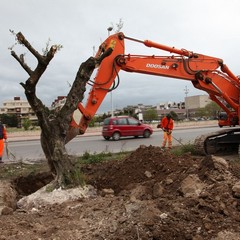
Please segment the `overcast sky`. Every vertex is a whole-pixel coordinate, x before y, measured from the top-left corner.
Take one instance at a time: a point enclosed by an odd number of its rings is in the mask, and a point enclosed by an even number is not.
[[[240,74],[240,65],[238,57],[240,56],[240,0],[234,0],[151,0],[124,0],[120,1],[104,0],[26,0],[22,1],[16,0],[0,0],[1,5],[0,24],[1,35],[0,54],[0,79],[1,83],[0,94],[0,106],[3,101],[12,99],[15,95],[25,99],[24,91],[19,83],[26,80],[28,76],[25,72],[11,55],[8,49],[15,43],[14,37],[8,30],[21,31],[34,47],[41,53],[50,37],[52,44],[63,44],[63,49],[57,53],[39,82],[37,94],[48,107],[58,95],[67,95],[70,85],[73,81],[80,64],[89,58],[98,47],[108,36],[107,28],[113,24],[114,28],[121,18],[124,24],[121,31],[127,36],[143,40],[151,40],[166,45],[189,50],[223,59],[235,76]],[[195,89],[189,81],[131,73],[120,71],[120,85],[112,94],[114,108],[121,108],[125,106],[139,103],[156,105],[163,102],[174,101],[184,101],[186,87],[189,91],[188,96],[206,94],[205,92]],[[156,49],[148,49],[143,45],[135,43],[126,47],[126,53],[135,54],[141,54],[150,53],[156,55],[170,55]],[[18,54],[26,53],[26,62],[34,69],[36,62],[22,46],[13,48]],[[98,112],[107,111],[111,109],[110,93],[108,94]]]

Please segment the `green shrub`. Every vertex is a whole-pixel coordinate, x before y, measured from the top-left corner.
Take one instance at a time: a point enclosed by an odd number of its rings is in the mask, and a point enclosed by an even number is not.
[[[195,148],[194,144],[188,143],[189,144],[184,144],[180,146],[176,146],[178,147],[172,149],[171,152],[173,154],[177,156],[179,156],[183,155],[187,153],[191,153],[192,155],[196,155],[197,153],[195,149]]]
[[[22,125],[24,129],[25,130],[29,130],[31,126],[32,125],[31,120],[26,118],[25,120],[24,118]]]
[[[79,186],[83,187],[85,184],[85,177],[84,175],[79,168],[77,168],[75,169],[72,171],[67,173],[69,174],[64,175],[64,179],[65,185],[66,186],[69,188],[70,187]]]
[[[94,153],[95,154],[90,154],[89,152],[85,152],[81,158],[82,161],[80,162],[85,163],[96,163],[104,161],[106,158],[107,157],[111,156],[111,153],[105,153],[103,152],[98,154]]]
[[[122,159],[130,153],[127,152],[122,152],[116,153],[104,152],[96,154],[97,153],[91,154],[89,152],[85,152],[79,159],[79,163],[86,164],[98,163],[100,162],[112,160],[120,160]]]

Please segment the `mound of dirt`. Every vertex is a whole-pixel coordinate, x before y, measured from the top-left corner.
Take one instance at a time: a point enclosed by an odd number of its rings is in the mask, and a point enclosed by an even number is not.
[[[82,168],[87,177],[87,182],[97,189],[97,194],[90,197],[71,200],[62,203],[46,204],[34,206],[30,209],[20,209],[5,215],[0,215],[0,239],[44,239],[119,240],[128,240],[187,239],[200,240],[207,239],[218,240],[222,239],[235,240],[240,239],[240,162],[237,158],[233,159],[218,157],[194,157],[189,154],[177,157],[168,152],[164,152],[158,147],[149,146],[149,147],[142,146],[121,161],[111,161],[99,164],[87,165]]]

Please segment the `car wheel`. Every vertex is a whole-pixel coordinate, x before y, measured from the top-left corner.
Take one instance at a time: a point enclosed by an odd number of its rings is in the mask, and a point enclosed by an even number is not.
[[[150,136],[150,131],[149,130],[145,130],[143,134],[144,139],[145,138],[149,138]]]
[[[111,138],[108,136],[104,136],[105,141],[106,140],[109,140]]]
[[[120,138],[120,133],[118,132],[114,132],[116,133],[113,133],[112,137],[114,141],[118,141]]]

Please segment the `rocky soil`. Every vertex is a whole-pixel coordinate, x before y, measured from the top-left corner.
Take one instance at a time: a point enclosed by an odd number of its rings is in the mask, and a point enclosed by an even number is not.
[[[15,206],[14,200],[19,194],[12,183],[11,187],[8,182],[1,182],[0,189],[2,196],[2,214],[0,218],[0,240],[14,239],[34,239],[99,240],[170,240],[174,239],[199,240],[207,239],[214,240],[235,240],[240,239],[240,161],[237,156],[233,157],[226,156],[222,157],[216,156],[206,157],[187,154],[177,157],[168,152],[164,152],[158,147],[148,147],[142,146],[121,161],[111,161],[99,164],[85,165],[82,170],[86,175],[88,185],[82,189],[56,190],[50,193],[43,188],[31,195],[23,197]],[[36,185],[33,177],[28,183]],[[39,187],[44,184],[38,180]],[[46,173],[44,179],[51,176]]]

